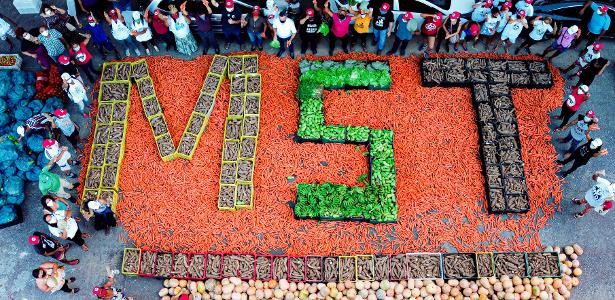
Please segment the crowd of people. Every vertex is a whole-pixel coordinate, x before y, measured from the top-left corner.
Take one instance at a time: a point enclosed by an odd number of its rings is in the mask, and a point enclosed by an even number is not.
[[[300,54],[318,54],[318,45],[322,39],[329,39],[328,55],[333,55],[339,40],[342,51],[349,53],[357,48],[366,52],[370,41],[377,55],[405,55],[410,41],[417,38],[419,51],[426,57],[443,49],[449,53],[468,51],[468,42],[475,48],[482,44],[486,51],[497,52],[501,47],[506,54],[517,44],[514,54],[529,53],[541,42],[551,40],[540,54],[550,61],[564,52],[573,50],[585,40],[578,58],[561,70],[569,75],[571,90],[563,102],[560,113],[555,119],[562,121],[554,131],[565,134],[556,141],[567,146],[560,164],[573,164],[560,175],[566,177],[591,159],[608,154],[602,139],[591,136],[600,129],[596,112],[589,110],[582,112],[581,106],[591,98],[590,88],[595,78],[603,74],[610,61],[601,55],[604,47],[600,40],[611,25],[606,6],[588,1],[578,14],[583,14],[588,9],[594,11],[588,23],[565,26],[548,17],[535,16],[531,0],[522,0],[516,3],[497,0],[487,0],[475,4],[469,20],[465,20],[459,12],[420,15],[422,22],[409,11],[394,17],[390,2],[374,7],[365,3],[355,8],[337,2],[334,10],[328,0],[309,1],[287,0],[283,6],[272,0],[267,1],[265,7],[254,6],[250,14],[244,16],[232,0],[170,1],[169,6],[151,11],[146,8],[149,1],[116,0],[112,1],[78,0],[80,13],[73,0],[65,8],[44,4],[39,18],[31,23],[41,25],[30,29],[20,27],[10,18],[0,14],[0,39],[13,49],[18,39],[21,54],[34,58],[42,69],[58,68],[66,96],[82,116],[88,118],[92,102],[89,94],[100,71],[92,62],[95,54],[106,60],[110,54],[117,59],[136,55],[157,53],[163,46],[166,51],[192,56],[202,47],[202,54],[221,53],[221,45],[226,52],[234,42],[243,50],[244,31],[249,39],[251,51],[264,51],[266,39],[281,58],[287,51],[290,58],[295,58],[294,44],[300,39]],[[36,114],[16,129],[20,140],[34,130],[47,137],[42,143],[48,163],[39,176],[43,220],[47,225],[50,235],[36,231],[27,239],[37,253],[68,265],[78,265],[79,259],[67,259],[66,254],[72,242],[87,252],[89,234],[80,229],[74,190],[80,183],[68,180],[77,178],[75,170],[83,156],[81,130],[66,108],[47,114]],[[593,210],[605,214],[613,205],[615,185],[606,180],[604,170],[592,175],[596,183],[581,199],[574,198],[573,203],[586,206],[576,217],[581,217]],[[68,287],[76,278],[66,278],[64,267],[54,262],[46,262],[32,272],[38,288],[45,292],[63,291],[76,294],[80,289]],[[94,229],[108,232],[117,224],[111,207],[112,199],[99,198],[83,204],[81,213],[85,220],[94,219]],[[115,273],[108,269],[108,281],[91,292],[101,299],[125,299],[120,290],[112,288]],[[221,7],[222,44],[214,33],[211,10]],[[51,172],[56,165],[62,175]],[[386,49],[387,40],[393,40],[390,49]],[[64,246],[60,240],[70,242]]]

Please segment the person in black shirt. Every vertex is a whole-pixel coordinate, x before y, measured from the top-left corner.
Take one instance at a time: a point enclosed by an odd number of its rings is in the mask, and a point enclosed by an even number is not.
[[[602,156],[608,154],[608,150],[602,148],[602,141],[599,137],[595,139],[591,139],[586,143],[580,146],[568,157],[564,161],[558,160],[557,163],[561,165],[564,165],[572,161],[574,161],[572,166],[566,171],[562,171],[562,175],[564,178],[576,170],[577,168],[587,164],[588,161],[593,157],[597,157]]]
[[[377,44],[377,54],[380,55],[385,45],[386,39],[391,35],[394,23],[394,16],[390,9],[390,4],[384,2],[378,10],[374,10],[372,14],[373,30],[374,36],[374,40],[373,45]]]
[[[266,33],[266,26],[267,20],[261,15],[261,8],[258,6],[253,6],[252,16],[246,16],[242,21],[241,26],[246,28],[251,44],[251,52],[258,48],[258,50],[263,51],[263,39]]]
[[[318,30],[321,24],[321,18],[316,16],[314,9],[310,8],[306,10],[306,16],[302,19],[299,22],[301,26],[300,28],[301,38],[301,54],[305,55],[309,47],[314,55],[318,54],[317,53],[317,47],[319,40]]]
[[[609,61],[605,58],[601,57],[591,61],[587,66],[571,77],[579,76],[579,80],[575,86],[576,87],[583,85],[590,86],[593,82],[596,76],[601,76],[609,64]]]
[[[31,244],[34,248],[37,253],[46,257],[52,257],[56,259],[61,262],[71,265],[75,265],[79,263],[79,259],[69,260],[65,258],[65,252],[69,249],[70,245],[63,245],[57,240],[41,232],[35,231],[28,239],[29,244]]]
[[[234,7],[234,0],[225,0],[225,8],[222,12],[221,17],[221,21],[225,44],[225,50],[228,50],[230,48],[230,44],[234,39],[239,45],[241,50],[243,50],[243,41],[241,35],[241,22],[242,16],[240,11]],[[211,4],[216,7],[220,7],[219,3],[215,0],[211,0]]]

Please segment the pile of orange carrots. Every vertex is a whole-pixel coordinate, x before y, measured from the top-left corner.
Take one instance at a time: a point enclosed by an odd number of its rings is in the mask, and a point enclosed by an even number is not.
[[[513,90],[521,137],[522,149],[532,209],[526,214],[508,218],[487,214],[475,114],[468,88],[425,88],[420,85],[419,58],[390,57],[393,83],[390,91],[328,91],[325,96],[325,113],[327,123],[394,129],[397,178],[398,224],[372,225],[363,223],[300,221],[294,219],[289,203],[295,200],[296,182],[331,182],[355,186],[357,178],[368,171],[367,159],[363,156],[364,148],[351,145],[294,143],[291,136],[297,131],[299,109],[294,96],[298,83],[298,61],[262,55],[258,61],[263,79],[260,137],[254,181],[256,190],[254,211],[220,212],[216,206],[224,121],[227,114],[229,96],[228,81],[223,83],[210,121],[192,161],[160,162],[152,134],[141,107],[132,102],[120,186],[126,198],[117,205],[119,220],[136,246],[168,251],[259,253],[285,253],[291,255],[313,255],[444,251],[442,244],[447,242],[459,251],[531,251],[540,248],[539,231],[553,215],[561,200],[560,181],[556,176],[555,151],[550,142],[548,112],[560,105],[563,98],[563,79],[553,67],[555,86],[545,90]],[[212,57],[204,56],[191,62],[165,57],[146,58],[173,139],[177,142],[193,108]],[[371,54],[339,54],[332,59],[383,59]],[[135,88],[130,101],[140,101]],[[504,236],[503,232],[513,232],[514,236]]]

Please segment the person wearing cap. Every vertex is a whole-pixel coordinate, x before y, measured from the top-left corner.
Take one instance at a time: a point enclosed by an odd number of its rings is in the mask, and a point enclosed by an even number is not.
[[[86,34],[85,39],[81,42],[76,41],[71,41],[69,50],[69,54],[74,60],[76,65],[80,68],[81,72],[85,74],[88,79],[90,83],[94,83],[96,80],[99,71],[95,69],[93,65],[91,53],[88,51],[87,46],[89,43],[92,35]]]
[[[112,300],[131,300],[134,298],[124,296],[123,291],[112,286],[115,282],[115,277],[116,273],[119,273],[118,270],[112,270],[108,267],[106,267],[107,271],[107,279],[106,283],[101,286],[97,286],[93,288],[92,293],[94,295],[99,299]]]
[[[65,220],[64,219],[72,217],[73,212],[71,207],[68,202],[64,199],[60,197],[49,195],[45,195],[40,199],[44,214],[53,214],[57,218]],[[71,197],[70,201],[76,204],[76,199],[73,197]]]
[[[592,176],[592,178],[596,183],[587,191],[582,199],[576,198],[572,198],[572,203],[578,205],[585,205],[585,208],[579,213],[575,214],[575,218],[580,218],[584,216],[592,209],[604,216],[613,206],[613,201],[615,197],[615,184],[605,179],[605,170],[596,171]]]
[[[109,10],[110,13],[104,12],[104,16],[106,20],[111,26],[111,32],[114,39],[124,47],[126,57],[129,57],[131,54],[130,49],[132,48],[137,55],[141,55],[138,45],[131,35],[131,32],[126,25],[125,20],[123,16],[117,8]]]
[[[399,47],[399,52],[401,56],[405,56],[405,52],[408,44],[414,35],[419,34],[418,27],[418,23],[410,11],[406,13],[397,17],[395,31],[395,39],[391,49],[387,53],[387,55],[392,55],[396,53]]]
[[[79,259],[70,260],[66,258],[66,252],[70,247],[70,245],[63,245],[57,240],[44,233],[43,233],[34,230],[33,234],[28,237],[28,243],[33,246],[35,252],[45,257],[51,257],[63,263],[70,265],[76,265],[79,263]]]
[[[39,28],[39,33],[40,33],[37,37],[38,41],[44,46],[48,54],[55,62],[57,59],[61,54],[65,52],[68,47],[66,42],[63,37],[61,33],[55,29],[50,29],[45,25],[41,25]]]
[[[479,2],[471,6],[475,9],[473,10],[471,16],[471,20],[478,23],[481,23],[485,21],[485,16],[490,13],[493,6],[493,0],[487,0],[483,2]]]
[[[359,8],[359,14],[355,21],[354,25],[352,27],[352,32],[350,44],[351,51],[357,41],[360,41],[363,52],[367,51],[367,46],[366,42],[369,31],[372,18],[373,9],[371,7],[367,10],[363,10]]]
[[[67,293],[75,294],[79,292],[79,288],[69,288],[68,283],[74,282],[76,278],[72,277],[66,280],[66,275],[63,267],[53,262],[45,262],[37,268],[32,271],[32,275],[36,280],[36,284],[37,288],[43,292],[52,294],[60,290]]]
[[[496,35],[497,29],[499,25],[502,21],[500,15],[499,9],[495,7],[492,7],[491,12],[485,16],[485,20],[481,28],[479,39],[476,39],[473,45],[475,47],[478,45],[479,41],[484,39],[486,44],[486,49],[490,49],[492,45],[491,45]]]
[[[58,70],[60,74],[66,73],[77,78],[83,82],[81,75],[77,66],[75,63],[68,54],[63,54],[58,57]],[[89,88],[86,84],[86,89],[90,89]]]
[[[546,17],[543,21],[542,16],[537,16],[529,22],[533,27],[530,33],[529,32],[529,37],[524,40],[519,47],[515,50],[515,54],[518,54],[522,48],[526,50],[528,54],[532,54],[531,53],[530,47],[543,40],[544,37],[547,32],[552,33],[557,30],[557,26],[553,22],[552,17]]]
[[[43,131],[44,135],[48,135],[51,131],[51,124],[49,120],[50,116],[48,113],[39,113],[41,114],[36,114],[32,116],[25,121],[25,124],[17,127],[18,141],[25,137],[30,131]]]
[[[22,54],[30,57],[34,58],[41,67],[46,70],[50,68],[52,64],[52,60],[49,56],[44,46],[40,44],[37,38],[38,34],[38,29],[25,30],[23,27],[18,27],[15,29],[16,37],[20,42],[20,50]]]
[[[77,176],[71,172],[71,166],[77,164],[76,161],[72,160],[72,156],[68,150],[68,148],[60,145],[58,141],[54,139],[44,139],[42,143],[44,150],[45,157],[49,160],[55,162],[63,173],[70,178],[76,178]]]
[[[261,14],[261,10],[260,6],[254,6],[251,15],[244,18],[243,17],[241,26],[246,28],[247,33],[251,43],[251,51],[258,49],[259,51],[263,51],[263,39],[266,35],[266,20]],[[312,12],[313,15],[313,9]]]
[[[240,10],[235,8],[233,0],[225,0],[224,3],[225,8],[221,12],[221,20],[223,33],[225,44],[225,50],[229,49],[232,41],[234,40],[239,44],[240,50],[243,50],[243,40],[241,34],[241,22],[242,16]],[[215,7],[220,7],[220,4],[215,0],[210,0],[211,4]]]
[[[386,39],[391,35],[393,27],[395,21],[394,16],[390,9],[391,9],[390,3],[384,2],[378,10],[374,10],[372,14],[372,20],[373,32],[374,36],[373,45],[377,45],[377,55],[380,55],[385,45]]]
[[[428,57],[430,52],[434,50],[437,35],[439,30],[442,25],[443,17],[442,13],[435,14],[422,14],[420,15],[424,20],[421,26],[421,33],[425,38],[428,44],[422,43],[419,47],[419,51],[426,50],[423,54],[424,57]]]
[[[95,230],[104,230],[106,235],[109,235],[111,227],[115,227],[117,223],[115,216],[111,208],[112,199],[108,198],[99,198],[94,200],[90,200],[86,202],[87,211],[83,213],[83,215],[87,221],[94,217],[94,226]]]
[[[334,52],[336,40],[340,40],[342,44],[342,48],[345,53],[349,53],[348,47],[349,37],[350,23],[358,18],[358,14],[354,14],[353,18],[347,15],[347,9],[342,7],[339,8],[337,13],[335,15],[330,9],[330,1],[326,0],[324,7],[324,13],[332,18],[331,32],[329,35],[329,55],[332,56]]]
[[[594,60],[585,67],[578,72],[572,77],[576,76],[580,77],[578,81],[574,86],[575,87],[582,85],[591,86],[596,76],[602,75],[610,63],[605,57],[601,57]]]
[[[533,17],[534,13],[533,0],[519,0],[515,5],[516,11],[523,10],[526,12],[526,16],[529,17]]]
[[[316,11],[312,8],[307,8],[305,17],[299,20],[300,27],[301,43],[301,55],[306,55],[308,48],[311,50],[313,55],[316,55],[318,51],[317,48],[320,39],[319,38],[318,30],[321,25],[321,17],[316,15]],[[363,39],[363,43],[365,43],[365,39]]]
[[[440,31],[441,37],[438,38],[436,49],[436,52],[439,52],[442,41],[445,41],[445,46],[446,52],[450,52],[450,44],[454,44],[454,51],[456,52],[458,49],[457,44],[459,40],[461,29],[460,13],[456,11],[446,17],[443,23],[442,29]]]
[[[84,239],[90,237],[89,233],[82,232],[79,227],[75,218],[71,217],[60,218],[53,214],[44,214],[44,220],[47,225],[50,232],[53,235],[60,238],[71,241],[80,246],[83,251],[86,252],[90,249],[89,248]]]
[[[550,45],[544,50],[541,56],[550,61],[551,61],[562,53],[568,50],[572,45],[574,41],[578,39],[581,35],[581,31],[576,24],[569,27],[562,27],[559,34],[558,38]],[[549,58],[549,52],[554,52]]]
[[[116,58],[116,59],[120,59],[118,51],[111,43],[101,23],[100,24],[92,14],[87,17],[87,23],[82,29],[87,32],[89,32],[94,45],[102,55],[104,61],[107,59],[107,52],[113,52]]]
[[[79,127],[76,123],[71,120],[70,115],[66,109],[55,109],[53,117],[48,117],[51,123],[51,127],[57,130],[60,130],[64,136],[66,136],[68,140],[76,151],[79,153],[79,145],[81,142]]]
[[[192,20],[188,17],[188,13],[185,9],[185,5],[182,4],[180,12],[175,5],[169,5],[170,16],[166,17],[170,32],[171,32],[174,37],[174,44],[178,52],[187,55],[193,55],[198,49],[196,41],[190,29],[189,25]]]
[[[570,128],[568,135],[564,138],[558,138],[556,142],[562,143],[566,143],[570,142],[570,146],[568,150],[564,153],[564,158],[567,158],[577,147],[583,141],[591,139],[590,135],[590,131],[596,130],[600,129],[598,125],[598,119],[595,115],[595,111],[590,110],[585,113],[585,115],[579,114],[577,119],[562,128],[561,130],[566,130]],[[559,129],[554,132],[559,132]]]
[[[136,41],[140,43],[145,49],[147,55],[150,55],[150,50],[148,46],[151,46],[157,53],[159,50],[155,41],[153,38],[152,32],[147,22],[144,17],[142,17],[140,12],[134,11],[132,15],[133,19],[131,26],[131,34],[135,37]]]
[[[592,7],[593,13],[589,22],[587,25],[587,32],[585,36],[588,40],[586,46],[588,46],[600,40],[608,29],[609,29],[611,21],[609,14],[608,15],[609,7],[604,4],[600,5],[595,3],[592,1],[586,1],[586,2],[582,9],[580,10],[579,15],[583,15],[588,7]]]
[[[567,170],[561,172],[562,176],[565,178],[566,177],[580,167],[586,165],[592,157],[598,157],[609,154],[607,148],[603,148],[603,141],[599,138],[594,139],[590,138],[587,142],[577,148],[572,154],[562,161],[561,159],[556,162],[561,165],[565,165],[570,162],[573,162],[572,166]]]
[[[280,47],[277,54],[278,57],[282,57],[287,48],[291,58],[294,59],[294,46],[292,42],[296,35],[297,31],[293,21],[288,19],[285,11],[281,11],[278,20],[274,21],[273,25],[274,35],[274,39],[278,40],[280,44]]]
[[[513,45],[516,41],[517,37],[520,35],[523,28],[528,28],[528,23],[526,18],[526,14],[524,10],[518,10],[516,14],[516,18],[509,19],[508,23],[502,32],[501,36],[493,50],[495,53],[504,42],[505,44],[504,49],[507,54],[509,50],[509,47]]]
[[[145,21],[151,25],[152,31],[154,38],[158,41],[163,41],[166,45],[166,51],[170,51],[176,47],[175,42],[175,38],[173,34],[170,30],[169,18],[162,13],[160,9],[155,9],[150,16],[149,10],[146,10],[144,16]],[[173,6],[172,4],[168,6]]]
[[[50,171],[51,166],[56,162],[49,161],[46,166],[42,168],[41,172],[39,175],[39,184],[38,182],[39,189],[43,195],[52,194],[61,197],[65,199],[71,199],[72,195],[66,190],[72,190],[80,185],[78,182],[73,184],[62,178],[58,175]]]
[[[475,41],[478,39],[480,30],[480,26],[477,22],[471,21],[464,23],[461,28],[460,38],[457,44],[456,45],[458,48],[459,44],[461,44],[463,51],[466,52],[468,51],[467,44],[467,40],[471,40]]]
[[[515,17],[510,8],[512,7],[512,3],[507,1],[508,2],[504,2],[500,8],[500,16],[501,20],[496,29],[496,33],[501,35],[501,34],[507,25],[510,19]]]
[[[73,103],[77,104],[81,113],[82,113],[85,118],[87,115],[84,110],[85,110],[85,104],[90,102],[85,87],[84,83],[75,77],[70,75],[67,73],[62,73],[61,77],[63,81],[63,88],[66,93]]]
[[[588,86],[582,85],[577,88],[573,88],[570,94],[563,103],[561,109],[560,115],[553,118],[557,120],[562,120],[561,125],[555,130],[561,130],[565,126],[566,126],[569,120],[576,112],[584,102],[588,100],[591,95],[588,90],[589,90]]]
[[[573,70],[576,71],[575,72],[585,68],[586,66],[594,60],[600,58],[601,54],[601,50],[603,49],[603,44],[599,43],[594,43],[594,44],[586,47],[580,54],[578,59],[566,68],[562,70],[563,73],[567,73]],[[575,70],[577,68],[578,66],[578,70]]]
[[[203,45],[203,55],[207,55],[211,46],[218,55],[220,52],[219,45],[212,28],[212,19],[211,21],[212,10],[208,1],[204,1],[202,2],[187,2],[191,5],[186,5],[183,10],[188,12],[188,16],[191,20],[196,30],[195,30]]]

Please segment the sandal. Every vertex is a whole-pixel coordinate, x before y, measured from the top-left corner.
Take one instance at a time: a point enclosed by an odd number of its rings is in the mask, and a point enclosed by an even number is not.
[[[76,259],[66,262],[70,265],[75,265],[79,264],[80,260],[79,259]]]
[[[577,205],[581,205],[582,204],[582,200],[578,198],[574,198],[570,201],[573,201],[571,202]]]
[[[74,277],[70,277],[68,281],[69,281],[69,283],[75,282],[76,280],[76,278]]]
[[[82,250],[85,252],[89,251],[89,247],[88,246],[84,244],[85,245],[81,246]]]
[[[78,288],[73,288],[71,293],[75,294],[79,292],[81,290]]]
[[[83,238],[89,238],[92,236],[88,233],[83,232],[85,233],[82,234]]]
[[[581,218],[585,215],[581,213],[578,213],[574,215],[575,220],[576,219]]]

